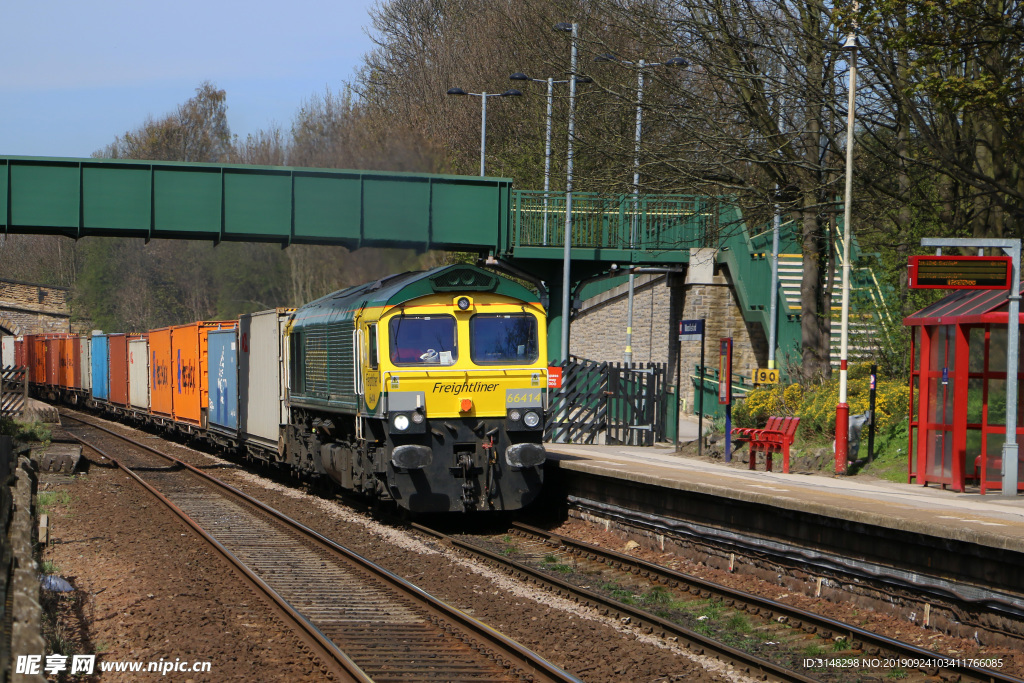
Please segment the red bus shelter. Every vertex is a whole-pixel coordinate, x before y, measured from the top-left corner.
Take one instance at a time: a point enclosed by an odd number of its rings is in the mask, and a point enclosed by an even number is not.
[[[906,318],[904,324],[911,327],[910,420],[908,458],[908,483],[914,479],[922,485],[934,483],[963,492],[967,484],[978,485],[982,493],[1002,489],[1002,448],[1006,434],[1008,303],[1006,290],[965,290],[956,292]],[[1021,491],[1024,474],[1024,453],[1023,449],[1019,454],[1017,491]],[[1018,396],[1017,443],[1021,443],[1022,429],[1021,408],[1024,404]],[[1018,371],[1018,394],[1024,377],[1019,366]],[[1011,351],[1020,354],[1020,348]]]

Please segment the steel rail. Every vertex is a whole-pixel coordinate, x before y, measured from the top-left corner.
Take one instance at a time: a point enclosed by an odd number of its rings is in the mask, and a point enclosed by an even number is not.
[[[905,598],[906,591],[951,603],[950,610],[954,611],[958,608],[988,610],[1010,620],[1019,621],[1024,618],[1024,603],[1008,594],[987,590],[975,597],[964,594],[965,585],[954,586],[935,577],[908,572],[895,573],[882,571],[881,565],[840,558],[830,553],[820,552],[809,553],[806,549],[780,542],[763,541],[734,532],[728,532],[691,522],[632,511],[616,506],[569,496],[571,501],[578,509],[589,512],[603,519],[611,518],[644,532],[662,534],[703,546],[736,553],[749,559],[760,558],[793,572],[806,572],[829,575],[839,582],[869,585],[873,591],[891,600]],[[961,622],[975,629],[1019,640],[1021,633],[980,623],[975,619]]]
[[[492,646],[514,657],[519,665],[546,680],[577,683],[581,681],[515,641],[459,610],[453,608],[414,585],[278,511],[230,485],[175,457],[102,426],[72,415],[65,416],[118,438],[138,448],[168,460],[196,475],[205,481],[265,513],[299,533],[360,567],[397,589],[429,607],[436,614],[455,623],[473,635],[487,642]]]
[[[759,679],[792,683],[813,683],[817,680],[747,652],[737,649],[674,623],[592,591],[581,588],[542,571],[466,542],[455,539],[443,533],[413,522],[412,527],[436,538],[459,550],[469,553],[506,572],[531,581],[554,591],[556,595],[574,599],[584,605],[597,609],[604,615],[613,615],[620,619],[628,618],[635,625],[663,638],[674,637],[700,655],[708,654],[732,665],[745,674]]]
[[[695,590],[714,594],[725,600],[752,605],[761,616],[767,613],[769,620],[784,616],[789,624],[827,638],[838,634],[844,636],[849,644],[856,649],[867,650],[867,654],[875,655],[884,650],[894,652],[903,659],[925,661],[951,661],[957,658],[936,653],[837,620],[689,575],[624,554],[521,523],[512,523],[513,530],[557,543],[574,554],[584,554],[593,559],[667,585],[684,584]],[[940,676],[942,672],[954,673],[963,680],[1021,683],[1022,679],[991,670],[966,666],[934,667],[940,671],[931,674]]]
[[[253,572],[232,553],[199,525],[183,510],[150,484],[137,475],[132,469],[96,445],[74,434],[69,435],[78,442],[99,454],[114,464],[178,517],[221,556],[256,590],[270,600],[275,611],[293,626],[324,662],[333,662],[340,668],[334,672],[341,675],[345,680],[372,683],[372,679],[327,637],[298,612],[271,587]]]

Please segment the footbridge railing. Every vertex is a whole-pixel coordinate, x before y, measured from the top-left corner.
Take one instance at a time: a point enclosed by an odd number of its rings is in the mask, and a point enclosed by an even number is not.
[[[638,200],[632,195],[610,195],[594,193],[574,193],[572,199],[573,232],[571,246],[620,250],[658,251],[662,252],[704,246],[715,241],[718,212],[716,198],[684,195],[662,195],[640,196]],[[513,194],[513,218],[512,247],[564,247],[566,197],[563,193],[515,190]]]

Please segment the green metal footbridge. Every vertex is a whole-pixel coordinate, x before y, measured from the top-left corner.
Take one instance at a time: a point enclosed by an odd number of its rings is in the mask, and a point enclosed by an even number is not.
[[[351,249],[368,246],[467,251],[494,256],[548,283],[550,336],[558,338],[562,324],[561,267],[564,245],[565,195],[512,189],[512,179],[500,178],[241,165],[29,157],[0,157],[0,229],[6,233],[58,234],[71,237],[108,236],[210,240],[343,245]],[[770,263],[763,234],[749,234],[737,209],[716,198],[670,195],[640,197],[574,193],[571,254],[573,286],[606,272],[611,265],[670,266],[688,263],[692,247],[715,247],[732,276],[738,299],[748,321],[768,328]],[[799,348],[799,305],[784,287],[778,290],[779,349]],[[871,291],[870,276],[858,270],[854,288]],[[795,243],[788,236],[783,249],[792,251]]]

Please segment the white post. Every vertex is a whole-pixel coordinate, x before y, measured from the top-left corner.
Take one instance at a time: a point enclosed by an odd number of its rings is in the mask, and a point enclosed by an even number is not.
[[[576,85],[578,23],[573,22],[571,26],[571,62],[569,80],[570,90],[569,103],[567,165],[566,203],[563,262],[563,281],[561,341],[560,348],[561,360],[566,361],[569,356],[569,329],[571,305],[571,281],[570,277],[572,214],[573,147]]]
[[[639,217],[640,148],[641,144],[642,118],[643,72],[645,60],[639,60],[635,133],[634,161],[633,192],[634,198],[630,237],[630,249],[635,248]],[[628,290],[626,345],[624,356],[624,362],[628,364],[632,362],[632,330],[635,277],[631,266],[629,275]]]
[[[547,80],[547,109],[546,132],[544,184],[544,226],[543,241],[542,243],[545,247],[548,243],[548,202],[550,182],[550,171],[552,128],[553,96],[553,78],[549,77]]]
[[[486,138],[487,100],[488,94],[484,91],[481,95],[482,107],[481,130],[480,155],[480,175],[481,177],[485,175],[485,158]]]
[[[1009,248],[1003,249],[1012,256],[1012,285],[1009,293],[1007,366],[1006,435],[1002,449],[1002,495],[1016,497],[1018,490],[1018,446],[1016,438],[1018,395],[1018,371],[1019,361],[1018,356],[1019,342],[1020,268],[1021,244],[1020,240],[1014,240],[1015,244]]]
[[[850,264],[852,224],[851,211],[855,109],[857,44],[855,35],[851,33],[847,40],[846,47],[850,49],[850,62],[847,133],[843,253],[842,302],[840,368],[839,401],[837,407],[835,468],[836,474],[845,474],[847,468],[849,407],[847,401],[847,373],[849,328]]]

